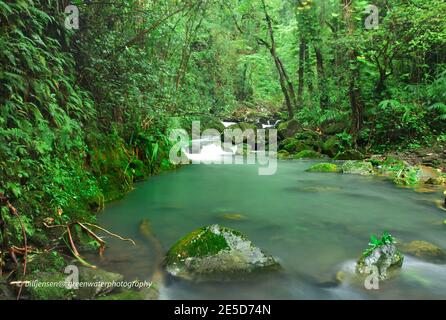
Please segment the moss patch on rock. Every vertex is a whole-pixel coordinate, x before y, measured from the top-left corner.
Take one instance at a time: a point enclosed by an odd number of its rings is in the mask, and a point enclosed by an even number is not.
[[[343,173],[350,174],[368,175],[372,175],[374,174],[374,170],[373,166],[370,162],[364,161],[347,161],[342,165],[342,169]]]
[[[363,160],[364,158],[364,156],[360,151],[352,149],[351,150],[347,150],[339,153],[334,157],[334,160]]]
[[[333,172],[331,173],[341,172],[341,170],[336,164],[330,163],[319,163],[312,166],[305,171],[310,172]]]
[[[181,239],[170,248],[165,257],[165,266],[168,273],[176,277],[191,280],[201,281],[212,280],[226,280],[237,279],[258,271],[264,271],[278,268],[280,266],[274,258],[253,245],[248,239],[239,232],[235,230],[217,225],[212,225],[203,227],[193,231]]]
[[[321,154],[315,151],[311,150],[302,150],[294,156],[294,159],[319,159],[323,157]]]
[[[418,258],[423,259],[428,261],[441,263],[446,261],[446,252],[440,248],[433,244],[425,241],[418,240],[414,240],[407,244],[401,245],[401,250],[407,254],[414,256]]]

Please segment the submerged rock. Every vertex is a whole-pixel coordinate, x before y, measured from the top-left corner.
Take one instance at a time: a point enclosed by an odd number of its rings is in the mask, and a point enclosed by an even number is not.
[[[340,172],[341,170],[336,164],[330,163],[319,163],[312,166],[308,169],[305,171],[310,172]]]
[[[237,213],[225,213],[221,215],[220,218],[228,220],[241,221],[245,220],[247,219],[245,215]]]
[[[415,240],[401,246],[401,250],[407,254],[414,256],[418,258],[433,262],[446,262],[446,252],[440,248],[433,244],[425,241]]]
[[[392,271],[401,268],[403,263],[404,257],[402,253],[398,250],[395,244],[385,244],[375,248],[367,253],[363,253],[359,259],[356,265],[356,272],[360,274],[364,274],[369,275],[372,271],[375,266],[378,272],[378,276],[380,280],[384,280],[389,278],[389,271]]]
[[[276,270],[280,268],[279,264],[272,256],[267,254],[255,246],[245,237],[239,232],[235,230],[217,225],[212,225],[203,227],[193,231],[181,239],[169,249],[166,255],[165,262],[166,271],[173,276],[189,280],[204,281],[240,279],[247,275],[261,271]]]
[[[374,173],[373,166],[370,162],[362,161],[347,161],[342,165],[342,169],[343,173],[350,174],[369,175],[373,175]]]

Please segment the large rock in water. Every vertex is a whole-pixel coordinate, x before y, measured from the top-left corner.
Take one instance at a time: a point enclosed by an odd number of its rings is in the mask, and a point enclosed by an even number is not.
[[[343,173],[350,174],[369,175],[373,175],[374,171],[372,163],[365,161],[347,161],[342,165],[342,169]]]
[[[255,246],[245,237],[239,232],[235,230],[217,225],[212,225],[203,227],[193,231],[181,239],[170,248],[166,255],[165,262],[166,271],[173,276],[188,280],[205,281],[213,281],[239,279],[251,274],[261,271],[265,271],[276,270],[280,268],[279,264],[272,256],[267,254]]]
[[[404,257],[394,244],[386,244],[376,248],[370,252],[362,254],[356,265],[356,272],[360,274],[364,274],[369,275],[372,271],[375,266],[378,272],[378,276],[380,280],[384,280],[389,278],[389,271],[396,270],[402,267]]]

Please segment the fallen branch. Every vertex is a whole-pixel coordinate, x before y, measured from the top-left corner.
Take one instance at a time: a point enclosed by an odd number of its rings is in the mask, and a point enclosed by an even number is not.
[[[27,276],[26,275],[27,261],[28,252],[27,243],[27,239],[26,230],[24,226],[23,222],[16,208],[11,204],[6,196],[5,197],[3,193],[0,193],[0,204],[5,205],[8,209],[11,215],[15,216],[18,220],[20,224],[24,243],[24,247],[23,268],[23,277]],[[17,265],[17,260],[15,256],[14,250],[11,248],[9,250],[11,256]],[[20,298],[23,287],[23,285],[21,285],[19,289],[19,291],[17,295],[17,300],[21,299]]]

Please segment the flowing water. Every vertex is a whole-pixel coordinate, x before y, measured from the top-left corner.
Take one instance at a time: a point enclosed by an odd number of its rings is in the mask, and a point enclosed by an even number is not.
[[[135,248],[128,243],[109,239],[110,245],[100,265],[108,270],[122,273],[129,279],[148,279],[153,271],[154,251],[138,233],[138,224],[143,219],[149,219],[154,232],[166,250],[182,236],[203,225],[218,224],[238,229],[256,244],[279,259],[284,269],[281,273],[263,276],[247,282],[221,283],[189,283],[182,281],[168,281],[161,289],[161,299],[431,299],[446,298],[446,265],[432,264],[407,256],[399,276],[380,283],[380,290],[366,290],[362,282],[349,279],[349,273],[353,273],[355,260],[367,246],[370,234],[388,231],[400,241],[426,240],[446,249],[445,212],[434,206],[434,199],[441,199],[440,191],[430,194],[397,187],[385,179],[352,175],[323,173],[308,173],[304,171],[314,162],[292,160],[278,162],[278,169],[275,175],[259,177],[256,165],[190,165],[173,172],[164,173],[136,185],[136,189],[124,198],[109,205],[99,218],[100,223],[117,233],[134,238],[138,244]],[[347,280],[339,285],[334,281],[336,273],[341,270],[347,274]],[[241,220],[232,220],[227,217],[236,217]]]

